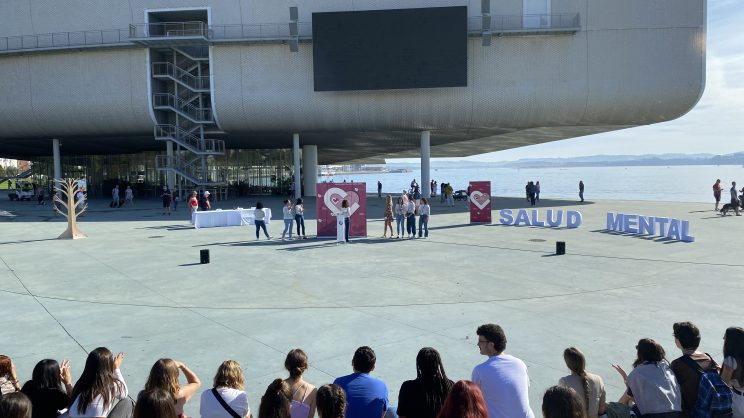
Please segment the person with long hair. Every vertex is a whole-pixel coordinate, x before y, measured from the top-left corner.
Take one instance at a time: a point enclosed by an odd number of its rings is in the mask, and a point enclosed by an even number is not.
[[[405,228],[404,221],[406,209],[406,205],[404,201],[403,197],[399,197],[395,206],[396,233],[396,239],[399,239],[401,234],[404,234],[406,230]]]
[[[428,238],[428,223],[431,211],[430,206],[426,198],[421,198],[421,204],[418,209],[419,209],[419,219],[418,238],[422,238],[422,228],[424,232],[423,238],[425,239]]]
[[[290,405],[291,394],[288,385],[281,379],[275,379],[268,387],[261,399],[259,410],[258,418],[291,418]]]
[[[586,417],[591,418],[595,418],[606,413],[606,393],[603,381],[600,376],[586,372],[586,360],[584,355],[578,348],[572,347],[564,349],[563,356],[564,360],[571,373],[570,375],[560,378],[559,385],[573,389],[580,397],[583,402],[583,407],[586,412]]]
[[[11,393],[0,396],[0,417],[5,418],[32,418],[32,406],[31,402],[26,395],[20,392],[13,392]]]
[[[744,328],[738,327],[730,327],[725,332],[723,350],[724,359],[721,377],[725,383],[729,385],[733,393],[732,402],[733,418],[744,418]]]
[[[35,366],[32,373],[32,379],[25,383],[21,391],[28,396],[32,403],[33,407],[33,418],[54,418],[58,416],[58,411],[65,409],[69,406],[73,389],[72,381],[72,377],[68,360],[63,361],[61,367],[56,360],[50,359],[45,359],[38,362]]]
[[[230,418],[237,416],[247,418],[251,416],[248,396],[244,389],[245,377],[242,369],[239,363],[233,360],[226,360],[219,367],[214,377],[213,384],[213,388],[205,390],[201,395],[200,410],[201,418]],[[221,399],[230,411],[227,410],[217,398]]]
[[[466,380],[460,380],[453,385],[437,417],[438,418],[489,418],[488,411],[481,391],[477,384]]]
[[[621,375],[627,387],[626,395],[634,400],[635,404],[633,408],[638,416],[642,417],[649,414],[666,414],[664,418],[671,418],[679,413],[682,409],[680,388],[673,372],[665,357],[665,352],[662,346],[654,340],[649,338],[640,339],[636,347],[637,357],[633,364],[633,370],[628,375],[620,365],[613,365],[614,369]]]
[[[570,387],[557,385],[559,386],[553,386],[547,389],[543,397],[542,406],[543,418],[587,418],[586,411],[584,404],[576,391]]]
[[[392,198],[389,194],[386,199],[386,208],[384,214],[384,229],[383,238],[387,238],[387,233],[389,227],[390,230],[390,238],[393,238],[393,233],[392,222],[394,217],[393,214],[393,207]]]
[[[21,388],[17,378],[15,367],[10,357],[4,355],[0,355],[0,393],[1,395],[12,393],[20,390]]]
[[[281,240],[283,241],[285,240],[285,236],[288,232],[289,239],[291,242],[293,233],[293,217],[294,219],[293,206],[291,200],[284,200],[283,212],[284,228],[281,236]]]
[[[346,395],[343,389],[339,386],[335,384],[327,384],[322,386],[318,389],[316,398],[317,404],[317,411],[320,418],[345,418],[346,410]]]
[[[298,348],[292,350],[288,353],[284,364],[285,368],[289,373],[289,377],[283,381],[288,385],[291,395],[290,409],[292,418],[311,418],[315,416],[317,390],[315,386],[303,380],[303,374],[308,368],[308,359],[306,353],[302,350]]]
[[[304,207],[302,198],[298,198],[295,203],[294,210],[294,217],[297,229],[297,239],[300,239],[300,236],[302,236],[302,239],[307,239],[305,232],[304,213]]]
[[[131,401],[127,402],[128,389],[120,369],[122,363],[124,359],[124,353],[120,352],[114,357],[111,351],[104,347],[98,347],[89,353],[82,374],[74,386],[72,396],[72,404],[69,409],[70,418],[97,417],[107,417],[112,414],[115,406],[122,411],[133,407]]]
[[[161,389],[142,390],[138,395],[136,405],[134,409],[133,418],[175,418],[179,415],[176,412],[176,402],[172,395],[168,390]]]
[[[145,391],[150,391],[158,389],[165,390],[171,395],[175,402],[176,412],[179,417],[184,415],[183,409],[188,400],[196,393],[201,384],[198,376],[183,363],[167,358],[162,358],[157,361],[153,365],[145,385]],[[179,380],[179,370],[182,371],[187,381],[187,385],[181,386]]]
[[[447,377],[438,351],[430,347],[423,347],[418,353],[416,359],[417,379],[405,381],[401,386],[398,399],[397,415],[401,418],[435,418],[441,409],[445,399],[454,383]]]
[[[265,235],[268,240],[272,238],[267,231],[264,208],[263,204],[259,200],[256,204],[254,211],[254,217],[255,231],[256,239],[259,239],[259,233],[262,228]]]

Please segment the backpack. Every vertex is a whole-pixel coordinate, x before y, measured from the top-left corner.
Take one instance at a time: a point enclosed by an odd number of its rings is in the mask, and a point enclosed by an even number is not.
[[[694,405],[693,418],[730,418],[733,416],[732,411],[732,391],[722,379],[715,368],[703,370],[699,364],[689,356],[685,355],[682,360],[701,375],[698,388],[698,394]]]

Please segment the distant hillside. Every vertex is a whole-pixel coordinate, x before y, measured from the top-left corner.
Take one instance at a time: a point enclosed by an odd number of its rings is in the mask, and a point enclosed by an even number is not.
[[[670,154],[648,155],[600,155],[569,158],[547,158],[521,159],[516,161],[500,162],[454,161],[432,161],[432,168],[471,168],[477,166],[499,167],[506,168],[536,168],[569,167],[618,166],[668,166],[691,165],[744,165],[744,152],[723,155],[705,154]],[[391,163],[387,166],[418,166],[418,164]]]

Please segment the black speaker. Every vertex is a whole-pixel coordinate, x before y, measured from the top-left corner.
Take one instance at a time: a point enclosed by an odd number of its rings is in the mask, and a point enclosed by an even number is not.
[[[557,241],[556,244],[556,255],[564,255],[566,251],[566,243],[561,241]]]
[[[204,249],[200,250],[200,263],[202,264],[206,264],[210,263],[210,253],[208,249]]]

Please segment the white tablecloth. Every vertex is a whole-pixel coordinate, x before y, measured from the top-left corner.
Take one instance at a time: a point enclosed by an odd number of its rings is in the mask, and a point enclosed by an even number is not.
[[[202,228],[236,226],[249,225],[254,224],[254,208],[249,209],[223,210],[217,210],[198,212],[192,213],[192,223],[197,229]],[[270,224],[271,214],[271,208],[264,208],[265,218],[266,225]]]

